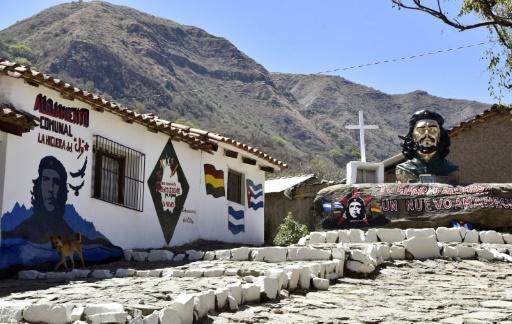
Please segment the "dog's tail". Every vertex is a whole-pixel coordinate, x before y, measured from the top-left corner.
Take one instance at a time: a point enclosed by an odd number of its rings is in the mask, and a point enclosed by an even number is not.
[[[77,239],[77,240],[80,244],[81,242],[81,233],[79,232],[76,233]]]

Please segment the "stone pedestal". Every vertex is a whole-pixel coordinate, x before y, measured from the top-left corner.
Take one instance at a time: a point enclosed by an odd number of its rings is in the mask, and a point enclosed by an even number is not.
[[[477,228],[500,229],[512,229],[512,184],[475,184],[464,186],[453,186],[446,184],[435,183],[427,184],[405,184],[386,183],[382,184],[347,184],[331,186],[320,191],[315,198],[315,209],[318,221],[325,229],[336,228],[401,227],[451,227],[452,221],[456,220],[465,223],[470,223]],[[353,201],[358,201],[363,207],[357,214],[349,210],[350,206]],[[331,202],[331,212],[325,212],[323,206]]]

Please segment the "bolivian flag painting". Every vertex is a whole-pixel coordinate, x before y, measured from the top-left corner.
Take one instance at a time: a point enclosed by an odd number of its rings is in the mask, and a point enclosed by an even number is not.
[[[224,170],[217,170],[213,165],[209,164],[205,164],[204,167],[206,193],[213,196],[213,197],[217,198],[225,196],[224,181]]]

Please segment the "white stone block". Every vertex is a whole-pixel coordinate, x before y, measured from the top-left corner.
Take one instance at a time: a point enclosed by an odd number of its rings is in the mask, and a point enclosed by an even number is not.
[[[84,313],[87,316],[104,313],[119,313],[124,312],[124,310],[123,305],[122,305],[118,303],[107,303],[103,304],[88,304],[85,306]]]
[[[149,277],[150,275],[150,271],[148,270],[138,270],[135,272],[135,276],[138,277]]]
[[[82,306],[78,306],[74,308],[73,307],[71,314],[70,321],[72,322],[79,321],[84,313],[85,308]]]
[[[285,262],[286,260],[287,252],[287,248],[285,247],[265,247],[264,250],[264,261],[267,262],[274,263],[281,262]]]
[[[264,261],[265,254],[266,250],[263,248],[251,248],[249,254],[249,259],[253,261],[262,262]]]
[[[225,270],[221,268],[207,268],[209,269],[204,269],[203,274],[204,277],[220,277],[224,275]]]
[[[325,274],[326,278],[329,274],[333,273],[336,273],[336,268],[337,260],[333,261],[330,261],[324,262],[325,266]]]
[[[442,255],[443,257],[454,258],[459,257],[458,253],[458,249],[456,245],[447,245],[447,244],[443,246],[442,251]]]
[[[362,273],[367,274],[371,273],[375,271],[375,267],[373,264],[369,263],[362,263],[358,261],[347,260],[346,265],[347,270],[357,273]]]
[[[199,319],[200,319],[207,315],[209,311],[215,310],[215,294],[213,290],[210,290],[206,291],[195,294],[194,305],[194,314],[196,314],[198,320]]]
[[[329,281],[328,279],[316,278],[312,278],[312,283],[314,288],[318,290],[328,290],[329,286]]]
[[[230,260],[231,256],[231,251],[229,250],[217,250],[215,251],[216,259],[218,260],[222,260],[226,261]]]
[[[129,249],[123,251],[124,259],[124,260],[129,262],[132,261],[132,256],[133,250]]]
[[[400,242],[404,240],[405,240],[405,234],[403,230],[395,228],[378,228],[377,230],[376,228],[376,233],[379,240],[383,242],[390,243]]]
[[[203,251],[191,250],[187,250],[186,252],[187,256],[187,260],[192,261],[202,260],[204,256],[205,253]]]
[[[426,238],[424,237],[429,237],[433,235],[435,239],[435,236],[436,234],[434,229],[432,228],[423,228],[419,229],[411,228],[405,230],[406,238],[409,239],[417,237]]]
[[[39,275],[40,277],[40,272],[35,270],[25,270],[23,271],[19,271],[18,274],[18,279],[21,280],[31,280],[38,279]]]
[[[479,243],[479,232],[475,230],[467,230],[465,235],[464,238],[464,243]]]
[[[259,302],[260,300],[260,288],[258,285],[251,283],[245,283],[247,284],[242,284],[242,300],[243,304],[254,302]]]
[[[179,313],[176,309],[169,307],[160,310],[158,318],[160,323],[173,324],[182,324],[181,318]]]
[[[390,255],[391,259],[396,260],[404,260],[405,258],[405,247],[397,245],[392,245],[390,248]]]
[[[264,293],[265,296],[269,299],[276,299],[280,290],[280,282],[279,278],[273,278],[266,276],[261,276],[255,279],[255,284],[259,286],[260,288],[260,292]]]
[[[339,230],[338,233],[338,242],[341,243],[348,243],[352,242],[350,240],[349,230]]]
[[[214,260],[215,258],[215,251],[206,251],[204,256],[203,259],[203,260],[208,261]]]
[[[499,244],[504,244],[504,242],[503,238],[501,234],[493,230],[489,230],[491,231],[481,231],[479,234],[480,240],[482,243]]]
[[[329,231],[327,232],[326,233],[326,243],[337,243],[338,239],[338,232],[336,231]]]
[[[366,231],[365,240],[365,242],[370,243],[378,242],[378,240],[377,233],[375,228],[371,228]]]
[[[391,258],[390,253],[390,249],[389,245],[381,243],[376,245],[377,249],[377,257],[382,261],[380,262],[388,260]]]
[[[376,266],[381,263],[378,262],[378,252],[377,245],[375,244],[369,244],[365,250],[364,252],[369,256],[372,263]]]
[[[126,277],[131,277],[135,275],[136,271],[134,269],[130,269],[118,268],[115,273],[115,277],[119,278]]]
[[[444,242],[446,243],[451,242],[455,242],[459,243],[462,242],[462,238],[461,233],[459,228],[452,228],[440,227],[436,229],[437,242]]]
[[[300,247],[287,247],[287,261],[291,261],[298,260],[297,257],[297,252],[299,248]]]
[[[159,324],[159,318],[160,312],[155,310],[152,314],[149,315],[144,317],[141,324]]]
[[[330,251],[317,249],[310,247],[300,247],[302,248],[298,248],[296,256],[297,260],[309,261],[322,260],[329,260],[331,257],[331,253]]]
[[[502,234],[504,242],[507,244],[512,244],[512,234],[507,233],[503,233],[505,234]]]
[[[306,236],[302,237],[301,237],[297,243],[297,245],[301,245],[302,246],[307,244],[309,240],[309,235]]]
[[[336,247],[331,249],[331,254],[333,259],[345,259],[345,248],[340,247]]]
[[[286,275],[288,280],[288,284],[287,288],[289,291],[297,289],[299,280],[300,272],[301,267],[297,265],[295,266],[290,266],[286,268],[285,269]]]
[[[21,321],[23,317],[23,312],[31,303],[20,301],[14,302],[8,301],[4,301],[0,300],[0,323],[17,323]]]
[[[111,312],[109,313],[102,313],[88,316],[87,319],[93,324],[111,323],[122,324],[126,323],[126,322],[128,315],[126,312]]]
[[[376,264],[376,258],[372,258],[369,254],[364,252],[360,250],[352,250],[350,251],[349,260],[355,261],[366,264],[371,264],[375,266]]]
[[[46,280],[47,279],[67,279],[71,278],[72,275],[68,272],[46,272],[44,276]]]
[[[226,269],[224,272],[224,276],[238,276],[238,270],[236,269]]]
[[[228,305],[229,288],[218,288],[215,292],[216,305],[216,309],[220,311],[227,307]]]
[[[172,277],[177,278],[184,277],[185,271],[185,270],[180,269],[176,269],[168,268],[163,270],[162,275],[164,277]]]
[[[172,261],[174,257],[174,253],[170,251],[166,250],[150,250],[147,260],[150,262],[167,261]]]
[[[308,266],[304,266],[300,269],[299,276],[299,287],[302,289],[306,289],[306,290],[310,288],[310,284],[311,274],[310,268]]]
[[[153,270],[149,270],[149,277],[161,277],[163,272],[163,270],[161,269],[151,269]]]
[[[336,266],[335,270],[338,275],[338,277],[343,277],[344,273],[344,268],[345,260],[335,260],[336,262]]]
[[[486,249],[484,249],[476,248],[475,250],[477,254],[477,257],[482,259],[489,260],[493,260],[494,258],[494,254],[490,251]]]
[[[195,296],[191,294],[182,293],[175,298],[169,306],[169,308],[175,309],[178,313],[183,324],[193,324],[193,316]],[[165,322],[160,322],[163,323]]]
[[[363,243],[365,242],[365,238],[364,231],[363,231],[360,229],[350,229],[349,232],[350,243]]]
[[[416,259],[422,260],[427,259],[432,259],[440,257],[440,253],[435,236],[435,235],[426,236],[422,236],[423,234],[418,235],[414,235],[410,238],[404,241],[404,245],[407,251]]]
[[[187,277],[198,278],[203,276],[203,270],[201,269],[187,269],[189,270],[185,270],[184,278],[185,277]]]
[[[309,237],[310,235],[310,244],[319,244],[326,243],[326,233],[324,232],[310,232]]]
[[[279,289],[283,289],[287,286],[288,282],[286,281],[288,281],[285,270],[281,269],[277,269],[276,268],[272,269],[268,269],[264,271],[264,275],[268,277],[278,279],[279,283]]]
[[[459,244],[456,246],[457,250],[457,254],[459,258],[466,259],[470,259],[475,258],[475,256],[476,252],[474,247],[467,245],[461,244]]]
[[[73,278],[87,278],[91,272],[90,270],[84,269],[74,269],[71,271]]]
[[[325,278],[326,276],[326,265],[327,264],[323,263],[318,264],[320,265],[320,270],[318,276],[320,278]]]
[[[178,254],[174,255],[173,260],[173,262],[181,262],[185,259],[186,255],[183,253]]]
[[[111,274],[110,270],[93,270],[91,276],[93,277],[91,278],[104,279],[109,279],[113,277],[112,272]]]
[[[249,253],[250,251],[248,247],[239,247],[241,248],[237,248],[231,249],[231,260],[236,261],[245,261],[249,259]]]
[[[316,263],[311,263],[313,264],[309,264],[308,266],[310,270],[310,273],[311,277],[319,277],[321,276],[321,272],[322,268],[320,264]]]
[[[69,304],[33,304],[35,305],[30,305],[24,310],[23,315],[24,320],[31,322],[38,322],[59,324],[63,324],[67,323],[71,321],[71,316],[74,306],[75,305]]]
[[[137,262],[143,262],[147,261],[148,255],[148,253],[146,252],[135,252],[135,251],[131,253],[132,255],[132,259]]]
[[[228,288],[231,296],[234,298],[237,303],[238,304],[242,304],[242,287],[241,283],[237,282],[239,283],[234,283],[226,285],[226,288]]]
[[[230,310],[233,311],[238,311],[239,308],[238,305],[237,301],[233,296],[229,295],[228,298],[228,305]]]

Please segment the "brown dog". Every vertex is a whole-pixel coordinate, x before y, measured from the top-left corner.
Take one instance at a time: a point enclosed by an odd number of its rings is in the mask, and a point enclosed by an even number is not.
[[[75,251],[81,259],[82,267],[85,267],[85,265],[82,253],[81,242],[81,234],[76,232],[77,237],[75,240],[69,241],[63,241],[62,236],[50,236],[50,240],[52,245],[57,251],[61,259],[59,263],[55,267],[56,271],[63,263],[66,270],[68,270],[66,259],[67,256],[71,259],[72,269],[74,269],[74,263],[73,256]]]

